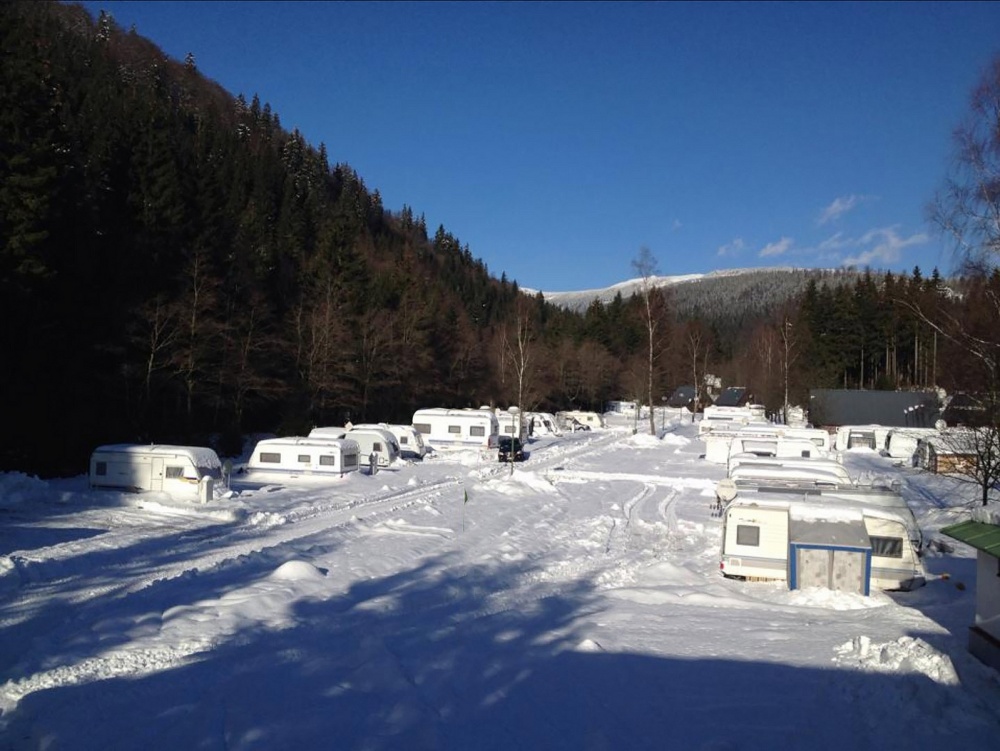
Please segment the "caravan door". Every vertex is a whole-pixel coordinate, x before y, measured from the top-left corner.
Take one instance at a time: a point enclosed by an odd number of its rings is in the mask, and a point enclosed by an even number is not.
[[[151,475],[148,486],[139,486],[142,487],[149,487],[150,490],[159,491],[163,490],[164,468],[164,458],[154,456],[151,460]]]

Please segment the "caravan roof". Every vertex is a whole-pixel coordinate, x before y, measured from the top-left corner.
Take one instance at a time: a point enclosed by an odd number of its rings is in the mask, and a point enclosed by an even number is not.
[[[744,464],[730,469],[729,476],[734,482],[749,481],[764,484],[770,482],[795,483],[852,484],[852,479],[844,466],[835,464],[829,465],[810,467],[803,465],[792,466],[772,465],[754,465]]]
[[[208,468],[221,468],[221,463],[217,454],[213,449],[204,447],[156,444],[111,444],[99,446],[94,453],[122,453],[134,455],[158,455],[169,454],[187,456],[196,466]]]

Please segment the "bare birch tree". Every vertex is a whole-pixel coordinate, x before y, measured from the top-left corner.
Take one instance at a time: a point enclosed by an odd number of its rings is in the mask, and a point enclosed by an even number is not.
[[[954,132],[955,150],[950,173],[929,207],[929,217],[945,237],[951,239],[956,260],[964,267],[971,284],[961,305],[945,305],[940,294],[932,296],[932,308],[909,299],[900,301],[936,332],[971,355],[980,373],[978,393],[985,408],[970,429],[972,447],[977,458],[963,474],[981,486],[984,506],[988,501],[989,491],[1000,479],[1000,337],[995,323],[1000,319],[1000,153],[1000,59],[999,55],[991,62],[972,94],[969,113]]]
[[[653,396],[654,368],[657,354],[655,344],[659,318],[655,313],[655,276],[658,270],[656,258],[648,247],[643,246],[640,250],[638,255],[632,262],[632,267],[640,277],[640,293],[644,307],[645,320],[648,338],[648,343],[645,396],[649,407],[649,427],[651,436],[656,434]],[[636,407],[641,410],[641,403]]]
[[[523,413],[525,409],[525,403],[534,387],[534,376],[537,368],[532,318],[529,301],[519,299],[513,321],[502,329],[500,343],[504,374],[509,370],[512,376],[514,389],[518,409]]]

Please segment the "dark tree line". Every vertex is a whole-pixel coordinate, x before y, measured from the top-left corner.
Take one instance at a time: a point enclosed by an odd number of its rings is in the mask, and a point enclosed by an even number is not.
[[[655,299],[621,298],[574,313],[525,294],[503,275],[498,279],[443,225],[432,232],[411,206],[391,212],[348,164],[331,162],[326,145],[311,146],[299,132],[283,130],[278,115],[256,97],[233,96],[199,74],[193,56],[180,63],[104,14],[95,19],[78,5],[14,2],[0,4],[0,340],[0,386],[8,425],[0,441],[0,468],[50,474],[82,471],[95,444],[116,441],[208,443],[227,453],[239,451],[241,435],[256,430],[295,435],[315,425],[365,420],[409,421],[417,407],[521,404],[524,409],[599,408],[606,400],[664,395],[707,372],[756,388],[772,402],[781,365],[768,341],[778,331],[794,331],[794,391],[825,385],[907,387],[943,378],[945,357],[933,358],[933,336],[893,304],[889,290],[913,284],[933,296],[941,280],[881,277],[820,278],[805,289],[762,277],[691,307],[692,291],[651,291]],[[655,331],[653,385],[650,389],[650,330]],[[859,325],[874,309],[879,325]]]

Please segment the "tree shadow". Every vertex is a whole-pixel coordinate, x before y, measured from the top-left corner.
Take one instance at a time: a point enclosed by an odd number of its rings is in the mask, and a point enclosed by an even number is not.
[[[8,717],[0,739],[10,749],[342,749],[346,750],[675,749],[907,749],[947,744],[975,751],[994,747],[1000,723],[995,702],[1000,690],[978,699],[961,687],[939,683],[918,672],[886,673],[790,666],[746,659],[689,659],[607,651],[586,636],[586,622],[607,608],[602,595],[583,580],[553,593],[542,584],[517,588],[519,600],[507,600],[514,582],[538,581],[541,568],[525,563],[458,566],[449,555],[428,559],[414,569],[358,583],[336,597],[297,600],[293,626],[278,630],[257,626],[241,630],[216,648],[168,669],[137,677],[108,678],[36,691],[26,696]]]

